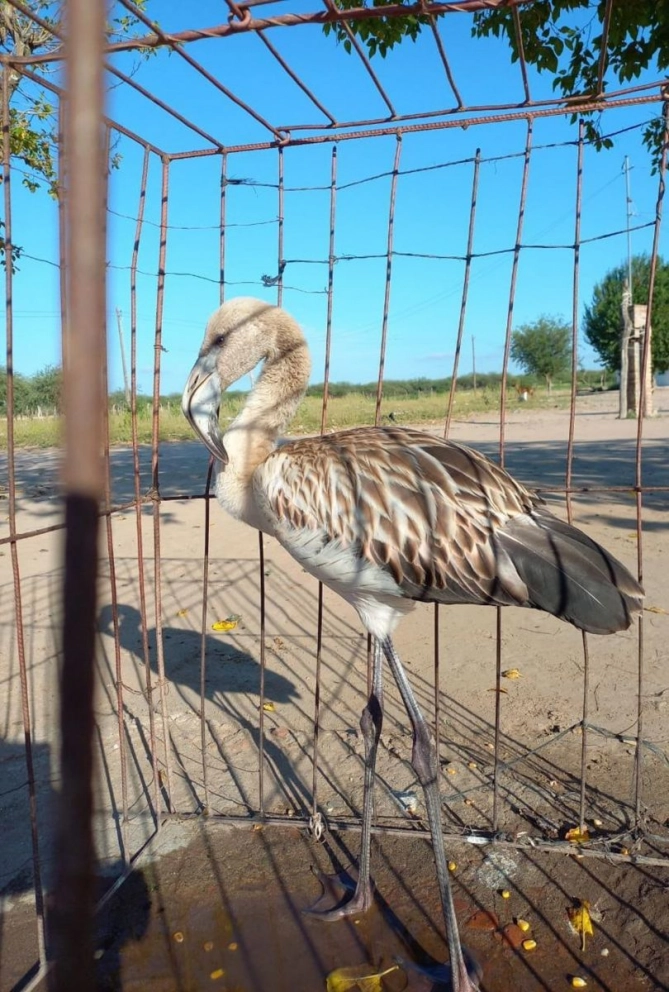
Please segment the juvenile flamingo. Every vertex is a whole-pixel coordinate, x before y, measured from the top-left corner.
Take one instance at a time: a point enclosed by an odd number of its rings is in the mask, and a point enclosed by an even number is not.
[[[391,639],[398,621],[420,601],[454,604],[514,605],[544,610],[588,632],[604,634],[626,629],[641,609],[643,590],[626,568],[584,533],[547,512],[538,497],[481,454],[461,444],[402,427],[362,428],[288,441],[279,440],[306,392],[311,366],[307,343],[296,321],[282,309],[252,298],[234,298],[220,307],[209,320],[200,352],[183,393],[182,411],[218,462],[215,489],[218,501],[234,517],[272,536],[309,572],[352,604],[374,640],[372,690],[360,722],[365,746],[364,798],[359,875],[355,891],[344,904],[320,916],[329,920],[363,912],[371,905],[370,851],[375,763],[383,716],[383,656],[387,659],[413,727],[412,764],[424,791],[449,950],[453,992],[477,992],[479,976],[461,947],[442,834],[437,757],[432,737]],[[217,421],[221,392],[263,362],[262,370],[241,412],[223,434]]]

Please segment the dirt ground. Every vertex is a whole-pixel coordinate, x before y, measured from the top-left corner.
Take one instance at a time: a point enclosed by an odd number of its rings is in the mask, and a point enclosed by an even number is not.
[[[259,765],[260,643],[258,537],[212,505],[204,706],[199,705],[204,501],[178,498],[203,492],[207,460],[203,446],[181,442],[161,447],[160,504],[148,504],[141,513],[145,589],[141,591],[135,509],[112,516],[113,564],[103,532],[96,741],[100,769],[95,827],[99,857],[107,878],[153,836],[155,805],[178,813],[243,816],[261,806]],[[159,857],[143,863],[118,892],[119,920],[108,922],[113,962],[101,988],[186,990],[210,987],[307,992],[324,987],[324,977],[334,966],[444,954],[430,851],[423,840],[384,837],[373,863],[380,903],[360,925],[304,923],[297,910],[315,900],[319,887],[307,867],[328,853],[297,830],[234,830],[196,826],[164,828]],[[484,964],[484,989],[562,989],[577,972],[596,990],[669,989],[666,936],[668,866],[611,864],[530,849],[481,848],[454,841],[460,919],[467,920],[478,906],[497,913],[500,926],[525,913],[537,927],[537,949],[531,955],[507,949],[492,933],[464,927],[465,939]],[[634,836],[639,641],[636,629],[607,638],[589,637],[588,729],[586,742],[586,816],[600,849],[662,859],[669,854],[669,765],[667,747],[669,596],[665,573],[669,540],[668,493],[650,492],[643,497],[643,573],[649,611],[644,614],[640,804],[644,838]],[[581,635],[543,613],[509,609],[502,613],[502,670],[518,668],[523,678],[503,681],[497,826],[502,836],[520,844],[557,839],[578,820],[584,684]],[[439,631],[440,749],[445,830],[470,837],[492,828],[496,612],[484,607],[420,608],[400,625],[395,643],[426,712],[434,712],[434,633]],[[317,586],[273,541],[265,539],[266,649],[262,806],[269,815],[304,817],[312,808]],[[51,452],[23,451],[17,456],[18,530],[44,529],[18,545],[18,564],[38,804],[40,856],[47,888],[52,874],[51,799],[58,787],[55,677],[61,579],[59,533],[47,530],[60,520],[57,457]],[[32,862],[11,556],[7,545],[0,547],[0,766],[1,991],[22,988],[35,954]],[[356,820],[362,799],[362,746],[357,726],[366,691],[366,638],[354,613],[325,590],[317,783],[319,807],[331,822]],[[616,393],[579,398],[573,483],[577,487],[634,484],[636,423],[615,418]],[[556,513],[564,513],[564,498],[549,493],[564,484],[568,419],[563,411],[524,412],[520,405],[508,417],[506,466],[523,482],[541,488]],[[383,825],[409,827],[425,808],[409,762],[411,736],[395,691],[390,688],[379,759],[378,819]],[[637,551],[635,494],[591,492],[573,498],[573,519],[635,570]],[[643,480],[645,487],[669,486],[669,389],[655,391],[658,415],[644,425]],[[453,425],[452,436],[495,456],[499,426],[486,414]],[[584,958],[565,918],[573,899],[587,899],[600,917]],[[111,455],[114,504],[133,498],[132,452],[116,448]],[[332,850],[345,867],[355,866],[357,835],[333,835]],[[154,697],[148,706],[141,629],[144,596]],[[110,578],[114,566],[120,633],[115,643]],[[482,868],[501,853],[511,882]],[[150,486],[150,451],[141,450],[143,493]],[[211,939],[223,956],[214,967],[201,945]],[[211,624],[233,615],[237,628],[217,634]],[[223,933],[245,953],[222,953]],[[507,907],[496,892],[504,886],[513,892]],[[119,740],[119,704],[125,729]]]

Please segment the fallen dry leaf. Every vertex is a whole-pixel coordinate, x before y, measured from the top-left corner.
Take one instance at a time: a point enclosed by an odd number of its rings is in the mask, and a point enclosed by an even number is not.
[[[501,687],[497,688],[496,687],[486,690],[492,692],[497,692],[501,693],[508,694],[508,690],[505,688]]]
[[[589,828],[577,826],[568,830],[565,835],[566,840],[572,843],[579,844],[588,842],[590,839]]]
[[[383,992],[383,985],[382,980],[384,976],[398,970],[400,966],[394,965],[384,971],[378,972],[373,966],[366,965],[339,968],[329,974],[326,979],[326,992],[352,992],[357,989],[361,992]]]
[[[669,611],[668,611],[661,607],[657,606],[648,606],[644,607],[644,611],[654,613],[656,614],[669,615]]]
[[[514,680],[522,678],[522,675],[518,669],[514,668],[505,670],[501,673],[502,677],[507,679]]]
[[[586,948],[586,936],[595,936],[590,913],[590,905],[588,901],[581,901],[577,907],[571,907],[568,911],[569,920],[576,933],[581,935],[582,941],[581,946],[583,952]]]

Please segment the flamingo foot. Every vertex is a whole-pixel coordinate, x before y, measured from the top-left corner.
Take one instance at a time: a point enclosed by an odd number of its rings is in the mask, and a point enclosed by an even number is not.
[[[450,963],[437,964],[426,966],[422,966],[397,956],[394,960],[406,971],[410,971],[423,976],[432,983],[432,992],[437,992],[442,989],[446,992],[480,992],[479,984],[482,976],[482,970],[479,964],[464,947],[462,949],[466,967],[459,977],[459,982],[455,985],[453,972]]]
[[[302,910],[303,914],[325,922],[331,922],[353,916],[359,916],[365,913],[370,907],[373,901],[373,894],[371,882],[367,879],[366,883],[359,880],[357,884],[348,874],[342,872],[335,875],[327,875],[313,868],[311,869],[323,886],[323,893],[312,907]],[[327,909],[319,907],[321,903],[333,897],[337,900],[334,906]]]

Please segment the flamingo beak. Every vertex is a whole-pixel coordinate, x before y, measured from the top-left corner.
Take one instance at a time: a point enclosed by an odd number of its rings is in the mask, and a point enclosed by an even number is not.
[[[214,457],[221,461],[224,466],[228,463],[228,456],[224,444],[218,418],[221,392],[221,381],[216,367],[217,353],[215,349],[200,356],[191,371],[182,396],[182,412],[200,438]]]

